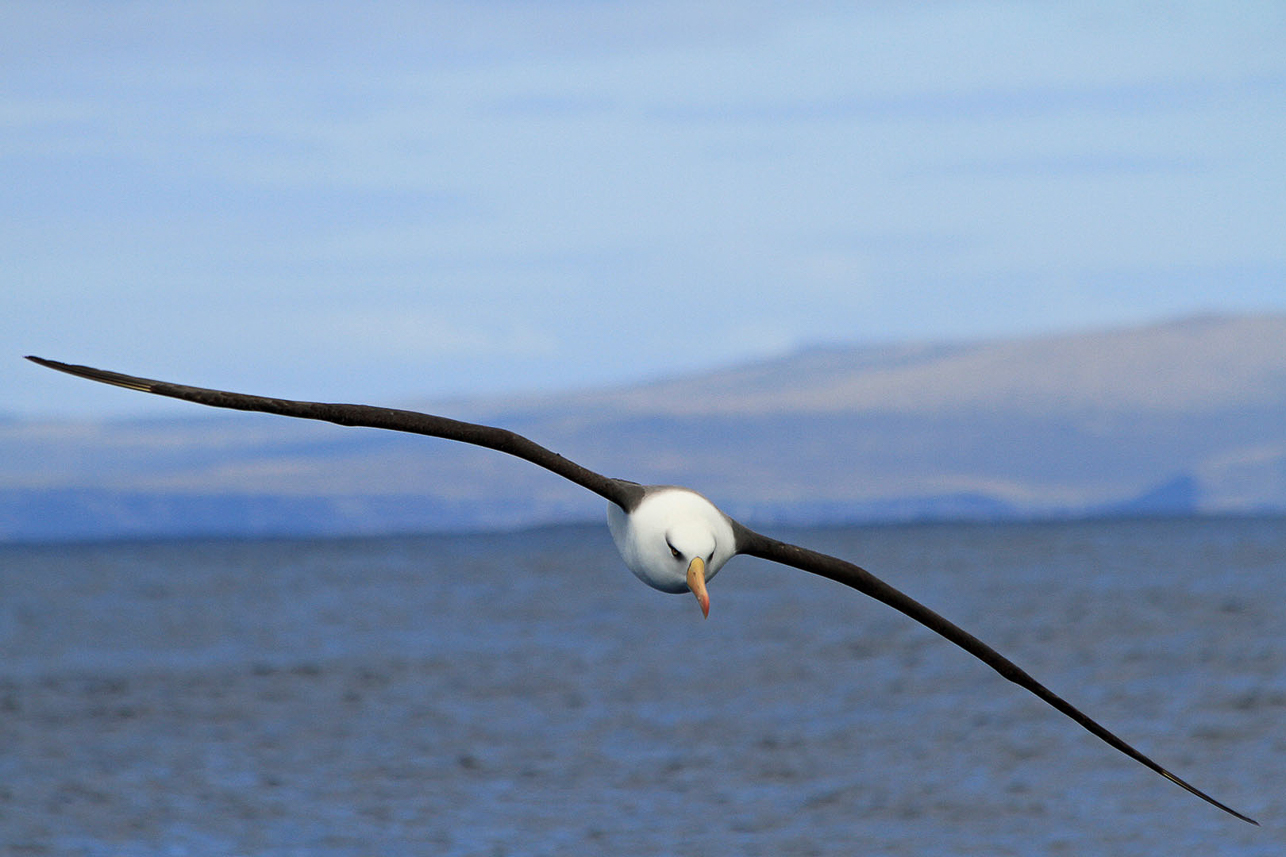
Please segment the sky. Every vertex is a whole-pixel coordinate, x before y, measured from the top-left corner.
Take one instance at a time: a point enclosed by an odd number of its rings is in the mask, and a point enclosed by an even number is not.
[[[0,414],[36,418],[191,413],[191,407],[56,376],[19,358],[32,354],[171,380],[286,397],[390,404],[619,385],[779,355],[813,344],[975,339],[1149,323],[1195,313],[1286,312],[1286,4],[1266,3],[527,2],[8,2],[0,6],[0,336]]]

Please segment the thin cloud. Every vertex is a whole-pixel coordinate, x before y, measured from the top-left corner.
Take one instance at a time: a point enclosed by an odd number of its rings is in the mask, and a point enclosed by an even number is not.
[[[946,164],[937,168],[930,167],[914,171],[913,175],[974,176],[1013,179],[1043,177],[1177,175],[1195,175],[1209,172],[1215,168],[1209,160],[1197,158],[1176,158],[1141,156],[1122,153],[1110,154],[1079,153],[1075,154],[983,159]]]
[[[648,113],[658,120],[677,122],[714,122],[801,123],[910,120],[919,121],[998,120],[1028,119],[1079,111],[1122,115],[1228,106],[1234,102],[1279,97],[1286,88],[1286,77],[1266,76],[1224,82],[1207,80],[1162,80],[1091,86],[1074,85],[927,91],[889,94],[856,94],[817,99],[811,98],[654,105]]]

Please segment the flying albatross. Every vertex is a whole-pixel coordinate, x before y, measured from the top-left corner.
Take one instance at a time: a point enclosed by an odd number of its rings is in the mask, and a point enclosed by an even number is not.
[[[1114,748],[1219,809],[1253,825],[1258,823],[1177,777],[1034,679],[1031,675],[968,632],[853,563],[759,534],[729,517],[699,493],[682,487],[644,485],[596,473],[512,431],[415,412],[362,405],[292,401],[175,384],[30,356],[29,360],[49,368],[108,384],[212,406],[420,434],[473,444],[507,453],[547,469],[607,499],[611,535],[625,563],[640,580],[661,591],[675,593],[691,591],[708,617],[709,601],[706,584],[734,556],[743,554],[790,566],[836,581],[878,600],[912,618],[987,664],[1003,677],[1029,691]]]

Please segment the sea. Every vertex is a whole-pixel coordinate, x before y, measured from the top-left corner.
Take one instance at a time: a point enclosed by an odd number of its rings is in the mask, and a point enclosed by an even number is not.
[[[1182,777],[1262,823],[1256,828],[1218,811],[1109,747],[1048,706],[911,620],[847,588],[798,570],[737,557],[711,582],[711,615],[704,621],[693,598],[650,591],[624,568],[603,525],[558,526],[510,532],[315,540],[205,540],[0,546],[0,853],[11,855],[347,857],[361,855],[1274,855],[1286,854],[1286,519],[1242,517],[763,529],[768,533],[855,561],[999,649],[1049,687]]]

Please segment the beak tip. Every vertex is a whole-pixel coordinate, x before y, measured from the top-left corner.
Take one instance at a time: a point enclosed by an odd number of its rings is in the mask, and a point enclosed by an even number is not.
[[[703,618],[708,618],[709,610],[709,597],[706,590],[704,574],[705,570],[704,562],[698,557],[693,560],[688,569],[687,580],[689,588],[697,599],[703,614]]]

